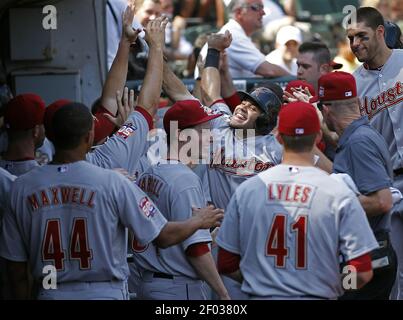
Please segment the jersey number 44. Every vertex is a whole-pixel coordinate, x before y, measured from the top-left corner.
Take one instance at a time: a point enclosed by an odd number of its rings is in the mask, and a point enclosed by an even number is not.
[[[52,261],[57,271],[61,271],[64,270],[64,263],[66,259],[66,251],[63,247],[63,240],[61,237],[61,223],[60,219],[50,219],[46,221],[44,237],[42,243],[42,261]],[[87,223],[85,218],[74,218],[73,225],[70,235],[70,239],[67,240],[69,244],[68,253],[68,259],[73,260],[78,260],[80,270],[87,270],[91,268],[92,252],[88,244],[88,240]]]

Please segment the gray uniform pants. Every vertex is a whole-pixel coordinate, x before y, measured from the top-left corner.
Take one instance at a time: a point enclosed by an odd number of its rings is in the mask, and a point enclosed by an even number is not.
[[[206,286],[204,282],[200,280],[196,280],[182,276],[175,276],[145,271],[143,271],[141,276],[140,283],[137,293],[138,299],[147,300],[207,300],[207,295]]]

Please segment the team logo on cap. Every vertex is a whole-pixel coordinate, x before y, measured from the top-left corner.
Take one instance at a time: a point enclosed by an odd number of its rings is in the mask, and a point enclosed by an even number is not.
[[[139,206],[142,211],[147,218],[152,217],[153,217],[156,211],[156,209],[152,202],[147,198],[149,197],[144,197],[140,200],[139,205]]]
[[[126,139],[132,135],[137,129],[137,127],[132,123],[129,123],[125,124],[118,130],[116,134],[124,139]]]
[[[345,97],[351,97],[353,95],[352,91],[349,91],[345,92]]]
[[[299,135],[303,135],[304,133],[304,128],[296,128],[295,130],[295,134]]]

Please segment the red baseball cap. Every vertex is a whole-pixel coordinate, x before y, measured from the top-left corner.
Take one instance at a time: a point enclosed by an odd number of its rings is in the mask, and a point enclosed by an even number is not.
[[[195,126],[219,117],[223,115],[220,113],[215,113],[210,109],[205,107],[197,100],[184,100],[176,102],[172,107],[171,106],[165,114],[163,121],[164,128],[167,133],[169,133],[171,121],[177,121],[178,125],[178,129],[183,129]]]
[[[19,95],[9,101],[5,107],[4,118],[5,125],[8,130],[26,130],[31,129],[37,125],[43,124],[44,113],[46,107],[45,103],[40,96],[32,93],[28,93]]]
[[[63,106],[73,102],[72,101],[65,99],[61,99],[55,101],[48,106],[45,111],[44,116],[44,120],[45,134],[48,139],[52,141],[54,135],[53,134],[53,130],[52,121],[54,113]]]
[[[297,101],[299,102],[294,102],[283,105],[279,113],[279,119],[278,132],[285,135],[290,136],[301,136],[314,134],[320,132],[320,122],[315,107],[308,103]]]
[[[319,93],[319,100],[324,101],[343,100],[352,98],[357,96],[357,90],[355,78],[349,73],[339,71],[341,72],[332,72],[324,75],[320,77],[318,81]]]

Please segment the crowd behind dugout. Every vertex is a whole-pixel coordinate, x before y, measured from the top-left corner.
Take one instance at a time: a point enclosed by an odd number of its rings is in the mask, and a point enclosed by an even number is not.
[[[403,295],[403,201],[403,139],[400,133],[403,71],[401,23],[403,12],[401,1],[363,1],[356,24],[345,29],[335,24],[332,32],[338,35],[328,44],[305,23],[298,20],[296,1],[233,0],[229,2],[152,0],[137,3],[109,0],[107,6],[108,48],[108,74],[99,99],[90,107],[63,97],[47,106],[36,93],[27,93],[15,96],[7,83],[2,84],[1,185],[0,196],[2,213],[0,242],[2,298],[43,299],[359,299],[401,299]],[[307,226],[301,215],[297,215],[290,234],[298,233],[298,247],[289,255],[282,238],[284,215],[275,215],[268,235],[252,222],[250,233],[242,230],[250,222],[253,212],[261,210],[258,192],[267,187],[276,206],[293,200],[300,210],[313,195],[302,178],[284,194],[284,187],[270,182],[294,178],[299,172],[319,188],[321,197],[311,208],[319,218]],[[179,138],[180,132],[190,128],[199,134],[205,129],[214,129],[220,152],[202,148],[184,160],[173,152],[187,145]],[[284,76],[294,79],[283,88],[272,80],[248,92],[235,90],[233,78],[274,78]],[[51,290],[43,285],[43,266],[50,263],[57,269],[57,290]],[[355,267],[357,288],[343,287],[339,271],[344,266]],[[332,200],[331,211],[340,221],[328,229],[319,226],[330,223],[323,204]],[[149,141],[162,133],[166,154],[156,153]],[[312,240],[300,246],[309,229],[314,227],[316,240],[324,242],[317,247]],[[143,80],[140,92],[125,87],[126,81],[135,79]],[[182,77],[194,77],[195,83],[191,93],[182,81]],[[210,147],[211,139],[199,137],[195,144]],[[334,188],[334,195],[325,190],[326,183]],[[261,258],[257,248],[265,251],[265,263]],[[236,222],[240,216],[245,223],[244,227]]]

